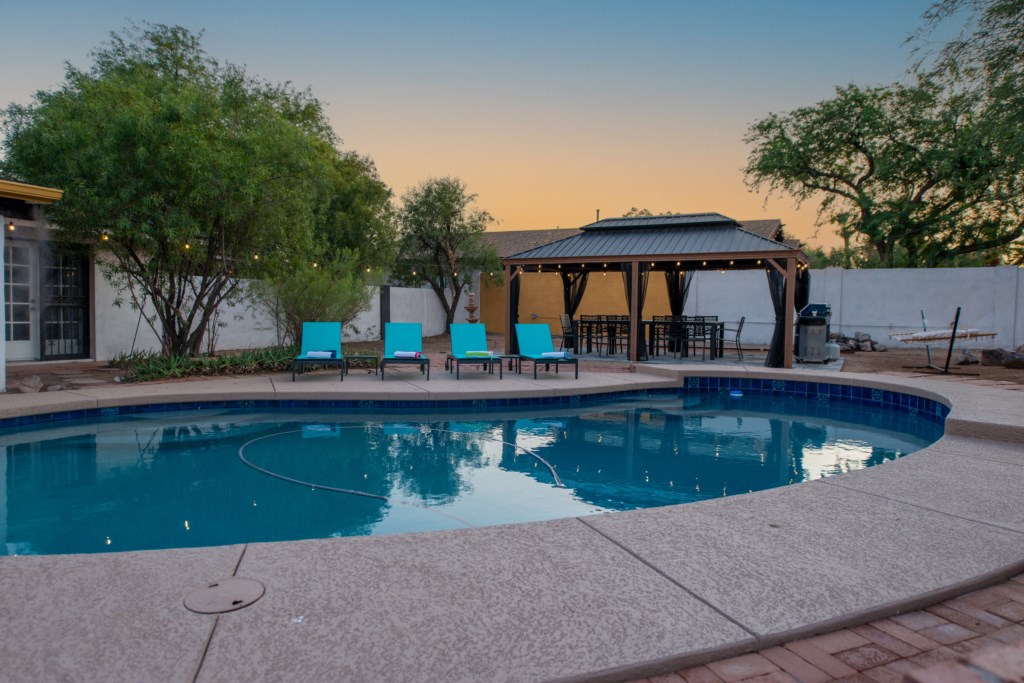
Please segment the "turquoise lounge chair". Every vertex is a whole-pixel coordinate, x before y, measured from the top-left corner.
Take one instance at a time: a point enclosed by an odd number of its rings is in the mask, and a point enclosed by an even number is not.
[[[534,378],[537,378],[537,365],[542,363],[549,372],[553,364],[557,375],[559,365],[572,365],[575,369],[575,378],[578,379],[578,358],[568,356],[556,358],[544,357],[543,353],[555,353],[549,327],[547,324],[516,324],[516,333],[518,338],[520,359],[534,362]]]
[[[450,326],[451,346],[451,351],[446,360],[446,368],[450,372],[454,368],[457,380],[460,375],[459,371],[462,364],[479,365],[492,375],[495,365],[499,370],[499,379],[503,378],[503,369],[502,358],[495,356],[490,357],[471,354],[487,350],[486,330],[484,324],[454,323]]]
[[[303,374],[307,366],[339,366],[341,381],[343,381],[346,370],[345,360],[342,351],[342,324],[338,322],[304,322],[301,337],[301,352],[292,362],[292,380],[295,381],[296,373]],[[327,353],[334,354],[329,357],[321,357]],[[311,353],[320,357],[309,357]]]
[[[424,356],[411,358],[407,357],[395,357],[395,352],[422,353],[422,323],[385,323],[385,342],[384,353],[380,361],[382,382],[384,378],[386,366],[390,364],[411,364],[418,365],[421,373],[426,373],[426,378],[429,382],[430,370],[430,359]]]

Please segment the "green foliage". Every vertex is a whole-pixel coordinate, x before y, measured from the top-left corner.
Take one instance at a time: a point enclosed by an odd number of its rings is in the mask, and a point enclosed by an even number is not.
[[[487,211],[471,208],[477,196],[469,193],[460,179],[452,177],[428,180],[404,194],[399,215],[401,234],[397,266],[393,277],[398,282],[410,285],[429,284],[444,308],[448,325],[452,324],[464,288],[470,286],[473,272],[500,272],[500,261],[495,250],[484,238],[485,229],[494,220]],[[500,278],[494,276],[492,280],[500,283]]]
[[[169,354],[197,353],[217,307],[242,295],[238,278],[256,276],[290,262],[312,261],[338,247],[357,242],[354,225],[368,225],[375,243],[365,253],[372,262],[384,262],[389,243],[389,190],[378,180],[372,161],[335,150],[337,140],[320,103],[307,91],[261,82],[236,66],[218,64],[201,49],[200,37],[182,28],[154,25],[117,35],[93,53],[94,64],[86,71],[68,65],[64,83],[53,91],[39,92],[30,106],[11,105],[4,113],[6,160],[2,171],[25,181],[65,189],[65,195],[50,211],[66,241],[104,246],[104,274],[135,307],[151,306],[156,315],[147,320]]]
[[[356,316],[370,307],[373,294],[370,276],[360,269],[357,253],[343,250],[324,263],[309,263],[282,269],[261,281],[252,283],[250,293],[254,302],[276,320],[290,342],[298,343],[301,338],[302,323],[318,321],[350,323]]]
[[[784,114],[772,114],[752,125],[745,140],[754,146],[745,172],[750,186],[792,195],[799,201],[823,195],[819,220],[832,223],[848,243],[868,246],[883,266],[923,267],[953,265],[968,255],[996,258],[1024,233],[1021,197],[1017,191],[1020,171],[1012,152],[1020,143],[1019,134],[988,119],[975,96],[951,93],[929,78],[921,78],[916,85],[863,88],[853,85],[837,89],[834,98]]]
[[[368,158],[352,153],[343,153],[335,162],[331,181],[331,199],[325,210],[321,229],[317,231],[324,239],[324,256],[347,250],[358,252],[360,264],[375,270],[385,270],[393,266],[398,236],[398,231],[394,209],[391,204],[392,192],[379,178],[374,163]]]
[[[125,370],[123,377],[124,382],[140,382],[196,376],[255,374],[287,370],[298,351],[294,346],[279,346],[260,349],[246,350],[236,354],[212,356],[170,354],[151,352],[138,352],[131,354],[120,354],[110,361],[110,365]]]
[[[959,36],[916,63],[916,84],[869,88],[852,85],[837,89],[835,98],[783,114],[772,114],[752,125],[745,140],[754,146],[746,170],[748,185],[794,196],[799,202],[814,197],[823,197],[819,221],[834,223],[853,257],[866,248],[861,257],[884,266],[918,267],[993,264],[1014,260],[1021,253],[1024,225],[1024,0],[940,0],[924,14],[925,24],[910,41],[927,46],[925,39],[943,21],[967,15],[966,28]]]

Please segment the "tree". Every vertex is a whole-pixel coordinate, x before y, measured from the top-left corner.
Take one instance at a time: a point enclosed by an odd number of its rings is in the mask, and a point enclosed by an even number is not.
[[[934,79],[922,76],[915,85],[863,88],[853,85],[836,89],[836,97],[786,114],[772,114],[752,125],[744,141],[754,145],[745,172],[750,187],[791,194],[800,201],[823,195],[818,220],[835,223],[844,239],[869,245],[883,266],[903,265],[908,267],[954,265],[969,257],[1000,258],[1024,232],[1020,183],[1019,132],[992,118],[975,93],[948,91]]]
[[[334,172],[331,177],[331,196],[319,233],[324,239],[322,260],[328,260],[330,255],[347,251],[358,252],[358,266],[387,270],[394,263],[398,234],[395,213],[391,203],[392,191],[380,180],[373,160],[348,151],[338,156],[334,163]]]
[[[470,208],[478,196],[469,193],[460,179],[448,177],[427,180],[403,195],[399,218],[401,233],[396,280],[405,284],[427,283],[437,296],[446,314],[447,327],[452,324],[464,288],[470,285],[473,272],[500,270],[500,262],[496,251],[483,237],[487,227],[494,219],[484,210]]]
[[[92,53],[94,64],[86,71],[67,65],[64,84],[52,91],[38,93],[29,106],[11,105],[5,112],[5,172],[28,182],[64,188],[64,198],[53,205],[52,215],[64,240],[105,247],[104,274],[135,306],[152,305],[155,315],[149,322],[169,353],[196,353],[218,305],[240,295],[240,277],[258,274],[265,264],[308,261],[322,247],[313,235],[318,223],[333,214],[330,204],[354,164],[366,170],[366,162],[337,154],[335,136],[318,101],[308,92],[258,81],[234,65],[221,66],[201,49],[199,36],[177,26],[151,25],[119,34]]]
[[[302,323],[309,321],[340,321],[349,325],[359,313],[369,308],[373,293],[359,269],[358,254],[352,251],[343,251],[322,262],[300,263],[292,267],[284,268],[253,283],[251,294],[254,301],[260,308],[272,316],[289,341],[296,344],[301,340]]]

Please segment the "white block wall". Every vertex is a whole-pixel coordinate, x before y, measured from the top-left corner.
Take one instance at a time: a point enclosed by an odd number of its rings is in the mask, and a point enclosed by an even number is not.
[[[996,338],[971,343],[971,347],[984,348],[993,346],[1012,349],[1024,343],[1024,269],[1010,266],[988,268],[888,269],[845,270],[838,268],[811,271],[810,303],[828,303],[832,308],[831,330],[850,336],[857,332],[869,333],[876,341],[893,346],[902,346],[888,337],[891,332],[921,331],[921,309],[925,311],[929,329],[947,329],[959,305],[962,309],[960,327],[996,332]],[[734,322],[746,315],[743,339],[746,344],[769,344],[774,324],[774,315],[765,273],[761,271],[738,271],[734,272],[700,272],[695,275],[684,314],[718,315],[720,320]],[[657,286],[652,278],[650,287]]]

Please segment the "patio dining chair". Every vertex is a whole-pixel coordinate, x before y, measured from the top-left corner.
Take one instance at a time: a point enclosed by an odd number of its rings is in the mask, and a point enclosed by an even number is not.
[[[730,328],[726,327],[724,330],[725,336],[726,334],[725,342],[734,344],[739,361],[743,362],[743,353],[741,343],[741,335],[745,320],[745,316],[741,316],[735,328]],[[732,334],[731,340],[728,335]]]
[[[560,347],[561,351],[567,349],[574,350],[578,347],[577,340],[577,330],[569,314],[562,313],[559,317],[562,333]]]

